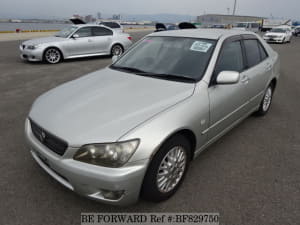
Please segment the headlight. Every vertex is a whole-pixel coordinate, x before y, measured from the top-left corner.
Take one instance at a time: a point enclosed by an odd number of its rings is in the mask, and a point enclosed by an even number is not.
[[[39,47],[39,45],[29,45],[28,44],[27,49],[33,50]]]
[[[133,154],[137,148],[139,144],[139,140],[139,139],[122,142],[105,144],[90,144],[82,146],[76,153],[73,158],[78,161],[101,166],[110,167],[120,167],[126,163],[130,158]]]

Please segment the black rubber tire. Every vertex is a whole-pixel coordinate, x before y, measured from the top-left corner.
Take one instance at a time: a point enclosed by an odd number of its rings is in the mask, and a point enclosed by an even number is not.
[[[114,53],[114,48],[118,48],[122,51],[121,52],[118,56],[122,55],[124,53],[124,49],[122,45],[118,44],[116,44],[112,46],[111,51],[111,56],[117,55]]]
[[[141,197],[146,200],[154,202],[158,202],[166,200],[172,196],[178,189],[182,183],[185,177],[186,173],[188,169],[191,158],[191,145],[187,138],[179,134],[180,135],[175,135],[166,141],[155,155],[150,163],[145,176],[144,179],[141,190]],[[187,158],[185,170],[180,180],[176,186],[170,191],[166,193],[159,192],[156,182],[156,178],[157,174],[160,164],[169,151],[176,146],[182,146],[185,150]]]
[[[268,112],[270,109],[272,102],[274,92],[274,88],[275,89],[273,84],[270,84],[266,90],[263,97],[258,110],[253,114],[256,116],[265,116]],[[265,97],[267,93],[267,91],[270,87],[272,91],[271,98],[271,99],[270,102],[271,100],[269,107],[265,110],[263,106]]]
[[[56,64],[62,61],[63,60],[63,56],[61,52],[58,48],[52,47],[50,47],[46,49],[43,54],[43,61],[50,64]],[[59,60],[55,62],[52,62],[47,59],[46,55],[48,51],[51,51],[49,50],[54,50],[58,52],[59,56]]]

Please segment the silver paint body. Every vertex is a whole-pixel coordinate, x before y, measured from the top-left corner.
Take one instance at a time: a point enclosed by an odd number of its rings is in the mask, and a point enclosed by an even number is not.
[[[196,83],[187,83],[164,80],[130,74],[106,68],[62,85],[40,96],[34,103],[28,116],[47,131],[68,142],[69,146],[64,156],[59,156],[42,145],[32,134],[28,118],[26,122],[25,133],[33,156],[44,169],[57,180],[70,189],[82,195],[108,203],[121,205],[125,205],[137,201],[146,170],[153,156],[159,149],[163,142],[178,131],[188,130],[196,137],[196,144],[194,157],[245,118],[258,109],[265,91],[272,79],[279,79],[279,61],[278,54],[258,36],[252,32],[232,30],[189,30],[169,31],[150,34],[154,36],[175,36],[214,39],[218,40],[217,44],[203,79]],[[228,85],[218,85],[208,86],[223,42],[228,38],[241,34],[253,34],[260,40],[268,53],[269,57],[257,65],[241,73],[240,79],[236,84]],[[105,143],[130,140],[140,138],[140,145],[128,162],[122,168],[109,168],[87,164],[73,160],[73,155],[83,145],[91,143]],[[97,194],[100,187],[109,190],[125,190],[125,195],[118,201],[109,201],[102,198]],[[36,157],[36,153],[46,158],[51,169]],[[68,182],[53,173],[52,168],[68,179]]]
[[[78,25],[72,25],[78,28],[71,34],[66,38],[51,36],[53,37],[47,37],[34,39],[23,42],[20,46],[21,58],[30,61],[42,61],[44,52],[47,48],[52,47],[58,48],[61,52],[64,59],[79,58],[84,57],[106,55],[110,55],[112,46],[116,44],[119,44],[123,46],[124,50],[128,49],[132,43],[128,38],[130,35],[126,33],[123,33],[102,25],[90,24],[82,24]],[[79,29],[85,27],[104,27],[110,30],[114,33],[108,36],[92,36],[88,37],[72,38],[72,35],[76,33]],[[31,45],[39,45],[39,47],[33,50],[26,48]],[[24,55],[29,56],[25,58]]]

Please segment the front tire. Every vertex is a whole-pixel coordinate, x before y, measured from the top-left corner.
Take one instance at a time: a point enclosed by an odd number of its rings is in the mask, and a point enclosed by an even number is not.
[[[59,63],[62,59],[62,55],[59,49],[55,48],[49,48],[45,50],[44,55],[44,61],[50,64],[55,64]]]
[[[152,160],[149,166],[144,179],[141,191],[141,197],[149,201],[157,202],[166,200],[172,196],[177,190],[181,184],[184,178],[188,168],[191,157],[191,145],[189,141],[182,135],[175,135],[166,141],[155,155]]]
[[[263,116],[267,114],[270,108],[272,102],[274,90],[274,85],[270,84],[272,85],[269,85],[265,92],[265,93],[262,100],[260,104],[260,106],[258,110],[255,114],[258,116]]]

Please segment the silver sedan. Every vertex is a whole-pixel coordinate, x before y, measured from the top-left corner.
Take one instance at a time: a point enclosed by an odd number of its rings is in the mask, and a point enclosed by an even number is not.
[[[93,25],[83,24],[81,25],[74,25],[62,30],[54,36],[29,40],[24,42],[20,45],[21,57],[22,59],[30,61],[45,61],[52,64],[57,63],[64,59],[68,59],[75,58],[92,56],[109,55],[121,55],[132,43],[130,34],[125,33],[121,33],[102,25]]]
[[[25,131],[32,155],[39,165],[55,179],[69,189],[89,198],[112,204],[123,205],[135,202],[140,196],[151,201],[163,201],[173,195],[182,183],[191,161],[210,145],[251,114],[263,116],[269,111],[272,99],[279,77],[279,56],[261,37],[251,32],[235,30],[205,29],[184,30],[159,32],[147,36],[119,57],[113,57],[114,62],[111,66],[62,85],[40,96],[34,103],[27,119]]]

